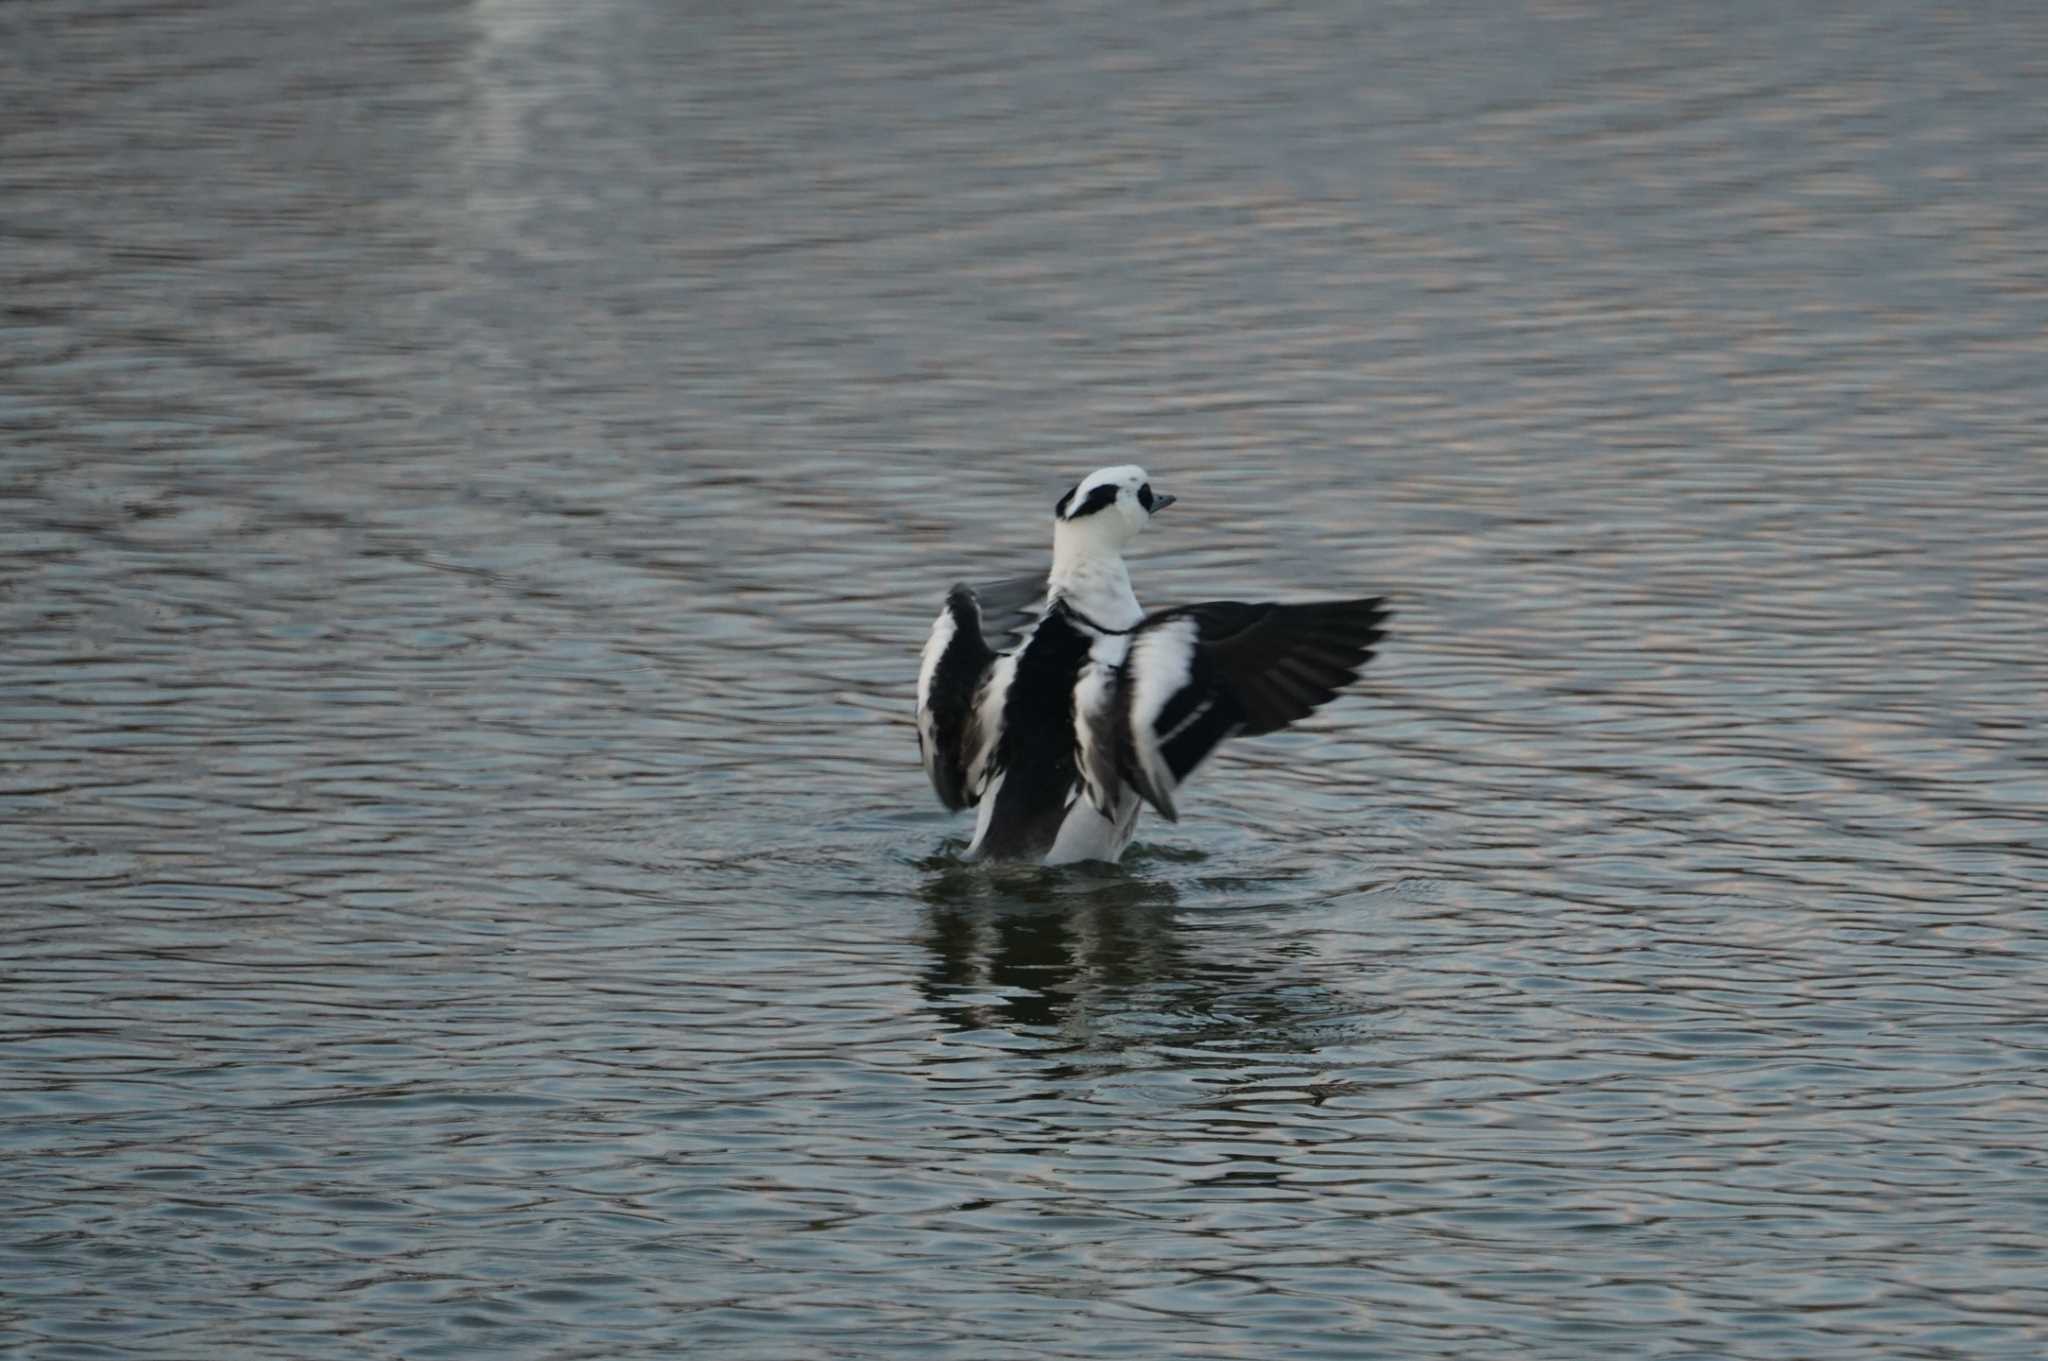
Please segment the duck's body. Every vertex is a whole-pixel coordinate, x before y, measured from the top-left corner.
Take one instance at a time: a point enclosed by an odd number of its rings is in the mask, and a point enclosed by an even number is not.
[[[1099,470],[1057,504],[1053,566],[1048,574],[952,588],[924,649],[917,692],[920,751],[936,792],[949,809],[979,808],[969,858],[1056,864],[1118,858],[1132,837],[1142,801],[1174,820],[1173,793],[1224,737],[1282,728],[1331,698],[1369,658],[1385,615],[1378,598],[1292,606],[1219,602],[1146,615],[1133,593],[1121,550],[1173,498],[1154,495],[1142,469],[1125,466]]]
[[[1081,786],[1076,736],[1079,717],[1089,709],[1081,693],[1084,677],[1112,673],[1128,646],[1128,635],[1098,633],[1057,603],[1038,622],[1008,668],[1002,687],[990,686],[986,702],[1002,736],[994,770],[979,801],[976,832],[968,854],[977,858],[1065,863],[1078,860],[1119,858],[1134,831],[1140,799],[1134,790],[1123,790],[1106,811],[1078,794]]]

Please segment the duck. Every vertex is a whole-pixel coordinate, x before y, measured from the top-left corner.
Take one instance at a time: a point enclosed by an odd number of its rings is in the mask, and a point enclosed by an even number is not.
[[[941,804],[950,811],[977,811],[967,860],[1055,865],[1119,859],[1130,844],[1144,806],[1175,823],[1182,786],[1224,740],[1281,731],[1336,698],[1372,659],[1391,615],[1384,596],[1288,603],[1219,600],[1146,612],[1134,593],[1124,553],[1176,497],[1156,491],[1142,466],[1099,468],[1066,491],[1055,504],[1050,569],[984,583],[958,582],[947,593],[921,652],[915,703],[920,759]]]

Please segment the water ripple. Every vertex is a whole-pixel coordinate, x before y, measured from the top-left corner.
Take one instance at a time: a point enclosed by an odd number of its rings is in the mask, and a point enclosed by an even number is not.
[[[2038,243],[2048,225],[2039,23],[2023,4],[1608,12],[1561,2],[1510,14],[1229,4],[963,12],[919,3],[676,16],[655,5],[215,6],[61,0],[0,10],[0,1350],[24,1356],[965,1357],[2035,1358],[2048,1349],[2048,1035],[2039,584],[2048,574]],[[938,591],[1041,559],[1044,510],[1079,469],[1132,457],[1181,498],[1137,564],[1146,599],[1387,592],[1400,621],[1366,685],[1295,732],[1229,748],[1121,865],[1029,874],[971,866],[916,770],[905,687]]]

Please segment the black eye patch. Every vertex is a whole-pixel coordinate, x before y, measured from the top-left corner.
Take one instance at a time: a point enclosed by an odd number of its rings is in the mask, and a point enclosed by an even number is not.
[[[1154,507],[1154,495],[1148,481],[1138,489],[1137,498],[1143,509],[1150,513]]]
[[[1080,488],[1077,484],[1060,497],[1055,506],[1055,518],[1064,518],[1067,508]]]
[[[1103,484],[1092,489],[1082,503],[1063,517],[1071,520],[1087,516],[1114,504],[1119,490],[1115,484]],[[1063,508],[1071,502],[1074,492],[1070,491],[1059,504]]]

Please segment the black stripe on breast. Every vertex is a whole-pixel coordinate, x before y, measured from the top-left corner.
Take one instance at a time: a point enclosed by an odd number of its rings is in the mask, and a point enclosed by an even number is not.
[[[998,761],[1005,775],[981,850],[982,857],[996,859],[1037,859],[1052,848],[1078,781],[1074,731],[1074,687],[1093,640],[1060,614],[1046,617],[1020,655],[1004,707]]]

